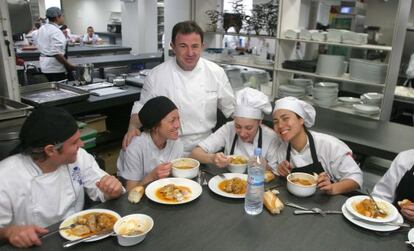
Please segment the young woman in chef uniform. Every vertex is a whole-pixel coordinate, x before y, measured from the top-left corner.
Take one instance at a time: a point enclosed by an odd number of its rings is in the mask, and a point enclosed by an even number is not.
[[[134,137],[126,150],[121,150],[117,163],[118,169],[118,175],[122,177],[126,180],[126,187],[128,191],[139,185],[145,186],[155,180],[168,177],[172,168],[171,160],[182,157],[183,151],[183,146],[181,142],[178,138],[179,135],[180,121],[178,110],[176,106],[171,100],[164,96],[159,96],[148,100],[138,114],[140,120],[143,126],[144,131],[140,137]]]
[[[250,88],[244,88],[236,93],[236,107],[233,115],[234,121],[228,122],[207,138],[199,143],[197,147],[192,152],[192,157],[198,160],[202,163],[213,164],[219,167],[226,167],[230,162],[229,155],[242,155],[248,157],[253,156],[254,148],[258,147],[262,149],[262,156],[268,161],[268,166],[274,169],[276,168],[276,152],[280,142],[276,134],[269,127],[262,125],[262,121],[264,114],[271,114],[272,108],[267,96],[258,90]],[[224,153],[219,151],[224,148]]]
[[[414,148],[400,153],[394,160],[388,170],[378,183],[374,186],[373,195],[388,201],[398,207],[402,215],[410,221],[414,222],[414,152]]]
[[[283,141],[277,153],[277,159],[278,163],[277,172],[280,176],[286,176],[292,172],[304,172],[312,174],[314,173],[318,174],[318,186],[320,190],[332,195],[350,192],[361,187],[363,182],[362,173],[360,169],[352,157],[352,151],[347,145],[335,137],[308,130],[314,124],[316,113],[315,109],[309,104],[303,101],[293,97],[286,97],[276,101],[273,115],[274,129]]]
[[[83,144],[75,119],[63,109],[54,107],[42,107],[36,109],[25,121],[19,135],[20,142],[19,153],[11,156],[0,162],[0,239],[6,239],[13,245],[17,247],[28,247],[41,244],[40,236],[48,232],[44,227],[54,224],[83,209],[85,192],[93,200],[103,201],[119,197],[125,191],[119,181],[113,176],[100,169],[93,156],[82,149]]]

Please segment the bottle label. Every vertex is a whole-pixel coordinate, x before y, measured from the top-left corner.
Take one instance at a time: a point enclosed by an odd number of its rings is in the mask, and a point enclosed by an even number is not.
[[[264,183],[264,176],[253,176],[253,175],[248,177],[248,181],[249,185],[254,186],[262,186]]]

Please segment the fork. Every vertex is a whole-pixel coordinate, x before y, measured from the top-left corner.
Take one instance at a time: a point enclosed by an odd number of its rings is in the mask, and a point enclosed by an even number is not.
[[[203,170],[202,172],[202,176],[201,174],[202,180],[202,185],[208,185],[208,183],[206,178],[206,174]]]
[[[314,207],[314,208],[309,209],[293,203],[287,202],[286,201],[285,205],[299,209],[301,209],[307,211],[315,211],[313,212],[323,215],[321,216],[325,216],[327,215],[322,209]]]

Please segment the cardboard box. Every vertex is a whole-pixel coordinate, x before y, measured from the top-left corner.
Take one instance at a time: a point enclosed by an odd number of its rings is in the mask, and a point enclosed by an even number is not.
[[[119,155],[120,149],[120,147],[115,147],[115,148],[105,151],[99,153],[98,155],[104,162],[104,168],[106,172],[112,175],[115,175],[117,171],[117,160]]]
[[[97,133],[99,133],[107,131],[106,120],[107,116],[103,115],[102,116],[91,118],[81,120],[86,123],[87,123],[87,126],[96,130],[97,130]]]

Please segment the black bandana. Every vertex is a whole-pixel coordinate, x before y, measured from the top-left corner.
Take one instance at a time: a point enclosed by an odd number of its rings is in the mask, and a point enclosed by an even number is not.
[[[29,148],[43,147],[49,144],[53,144],[62,143],[75,134],[78,129],[76,121],[68,112],[61,108],[53,107],[40,107],[33,111],[26,120],[21,128],[20,135],[21,147],[23,150]]]
[[[173,110],[177,109],[176,105],[168,98],[164,96],[158,96],[147,101],[142,108],[138,114],[141,123],[144,129],[151,129],[167,115]]]

